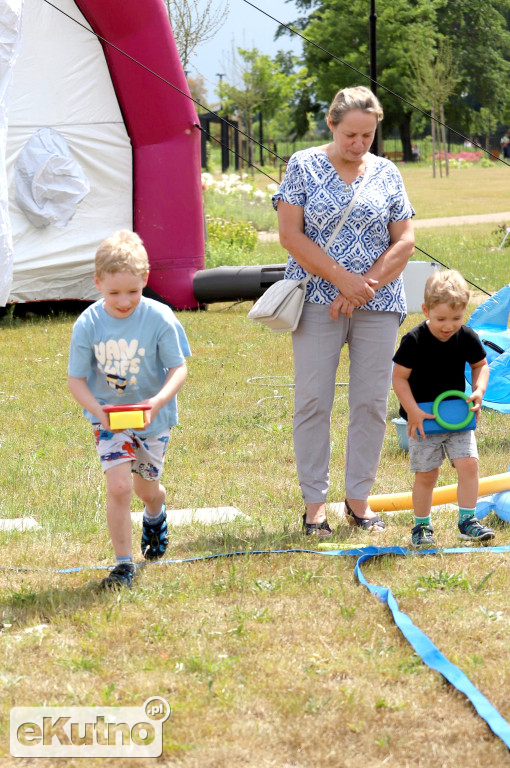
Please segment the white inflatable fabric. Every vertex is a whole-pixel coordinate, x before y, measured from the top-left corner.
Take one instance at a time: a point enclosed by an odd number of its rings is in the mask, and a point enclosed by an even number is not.
[[[5,156],[6,150],[8,121],[7,120],[10,87],[13,67],[19,48],[21,19],[23,0],[0,0],[0,306],[5,306],[11,288],[13,265],[13,256],[11,228],[8,210],[8,200]]]
[[[68,299],[98,299],[98,294],[93,283],[93,258],[99,242],[117,229],[133,228],[132,149],[101,45],[73,0],[52,0],[52,5],[40,0],[24,0],[20,51],[13,73],[6,155],[9,207],[14,249],[12,285],[8,302]],[[45,222],[43,227],[29,220],[16,201],[15,180],[15,165],[23,148],[38,136],[41,129],[53,129],[65,142],[74,170],[70,172],[75,186],[74,173],[79,166],[82,180],[90,185],[90,192],[78,203],[83,188],[75,197],[74,215],[70,218],[63,214]],[[36,198],[41,201],[55,193],[47,179],[36,190]],[[63,160],[52,160],[60,169],[65,171]],[[57,10],[54,5],[66,12],[72,19]]]
[[[58,132],[51,128],[41,128],[29,139],[18,155],[15,164],[15,201],[35,228],[43,228],[52,224],[61,228],[65,227],[76,212],[77,206],[90,190],[90,185],[82,169],[72,157],[66,141]]]

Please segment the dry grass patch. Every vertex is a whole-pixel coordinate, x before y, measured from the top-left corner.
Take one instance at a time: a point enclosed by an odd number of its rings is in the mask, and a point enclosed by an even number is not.
[[[57,575],[51,569],[112,564],[112,553],[104,517],[103,481],[88,427],[65,389],[65,362],[73,318],[50,318],[2,325],[5,354],[0,414],[9,428],[1,435],[3,462],[0,477],[0,517],[33,515],[42,527],[33,533],[0,532],[0,756],[5,767],[24,764],[8,756],[9,709],[15,705],[141,705],[151,694],[166,697],[174,710],[164,729],[163,766],[293,766],[451,766],[475,764],[481,768],[505,764],[508,752],[463,698],[419,661],[393,624],[388,610],[353,580],[354,559],[304,553],[248,555],[187,563],[147,565],[132,592],[104,596],[93,587],[105,572],[97,569]],[[169,509],[225,505],[238,507],[249,519],[215,526],[200,524],[171,527],[170,559],[252,550],[311,547],[299,532],[302,509],[292,450],[291,338],[273,335],[246,320],[246,307],[219,306],[208,311],[181,315],[194,353],[180,401],[181,427],[174,429],[164,475]],[[402,608],[509,718],[505,699],[508,634],[506,555],[475,555],[380,559],[364,565],[368,581],[391,586]],[[478,431],[482,475],[505,472],[508,441],[505,416],[485,411]],[[408,459],[398,448],[390,420],[375,492],[396,492],[410,488]],[[333,421],[332,502],[343,499],[343,451],[346,423],[346,389],[339,386]],[[378,545],[407,545],[413,520],[409,511],[391,517]],[[434,514],[435,539],[442,546],[457,545],[455,513],[444,508]],[[345,549],[375,543],[370,535],[351,529],[331,514],[336,540]],[[500,524],[496,544],[510,544],[509,527]],[[117,759],[101,763],[130,768],[143,762]],[[344,355],[337,381],[347,381],[347,359]],[[455,481],[445,463],[440,482]],[[389,419],[396,415],[396,401],[391,397]],[[65,766],[81,765],[80,761],[65,760]]]
[[[2,695],[4,708],[26,701],[58,705],[140,703],[155,689],[173,704],[172,716],[165,730],[164,765],[219,765],[229,756],[241,765],[347,765],[381,765],[387,756],[397,765],[428,765],[432,753],[437,764],[459,765],[467,750],[479,765],[502,764],[504,748],[488,731],[463,698],[421,664],[392,623],[387,610],[352,581],[352,561],[323,555],[282,555],[245,557],[146,569],[135,592],[114,597],[94,594],[83,575],[71,576],[28,599],[30,576],[17,576],[1,606],[16,614],[12,626],[2,633],[2,666],[8,679]],[[444,628],[451,625],[451,603],[439,587],[420,592],[420,576],[437,574],[438,559],[427,569],[423,558],[403,559],[385,558],[365,566],[366,578],[375,583],[395,582],[401,604],[447,654],[459,662],[483,690],[502,690],[494,699],[505,715],[504,675],[497,672],[504,636],[491,637],[494,653],[481,653],[478,634],[468,631],[476,600],[486,604],[501,585],[496,582],[477,598],[478,562],[470,563],[471,601],[458,605],[467,587],[453,586],[456,622],[465,622],[445,637]],[[453,562],[445,558],[440,567],[454,573],[467,567],[466,556]],[[466,730],[462,741],[455,732],[461,722]],[[484,561],[483,569],[498,563]],[[479,654],[473,663],[473,646]],[[407,762],[411,750],[414,762]]]
[[[510,175],[510,168],[502,163],[497,163],[489,168],[474,164],[461,168],[451,168],[449,176],[432,178],[432,167],[409,164],[399,165],[408,194],[416,211],[417,218],[426,218],[491,213],[508,211],[510,207],[508,199],[508,182]]]

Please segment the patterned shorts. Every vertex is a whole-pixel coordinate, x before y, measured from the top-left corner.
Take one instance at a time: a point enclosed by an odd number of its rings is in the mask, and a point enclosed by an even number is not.
[[[451,463],[456,459],[471,457],[478,458],[477,445],[474,430],[465,430],[467,431],[445,432],[428,434],[425,438],[420,436],[416,439],[409,437],[410,472],[428,472],[441,466],[446,455]]]
[[[114,433],[104,429],[98,424],[93,424],[96,447],[104,473],[111,468],[128,461],[132,463],[132,471],[149,481],[155,481],[159,479],[162,473],[164,458],[170,436],[170,428],[158,435],[143,439],[135,430],[126,430]]]

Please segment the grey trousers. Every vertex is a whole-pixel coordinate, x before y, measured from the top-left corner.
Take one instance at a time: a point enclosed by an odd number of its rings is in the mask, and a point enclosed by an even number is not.
[[[293,427],[294,446],[299,482],[305,503],[326,502],[329,484],[330,442],[331,415],[335,393],[335,381],[342,345],[347,342],[349,349],[349,423],[345,459],[345,494],[350,499],[367,499],[376,476],[385,432],[388,394],[391,382],[392,362],[399,324],[399,312],[355,310],[351,319],[341,314],[337,323],[329,319],[329,306],[305,303],[299,326],[293,334],[295,389],[295,405]]]

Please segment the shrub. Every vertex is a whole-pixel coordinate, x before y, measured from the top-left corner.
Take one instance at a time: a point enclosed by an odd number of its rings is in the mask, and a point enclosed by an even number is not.
[[[251,251],[254,249],[257,241],[257,232],[250,222],[232,221],[206,215],[207,235],[208,242],[212,244],[222,244],[233,245],[244,250]]]
[[[241,220],[251,223],[257,231],[272,230],[276,228],[276,215],[271,203],[271,196],[277,188],[277,183],[265,184],[263,188],[258,187],[255,181],[246,174],[225,174],[215,177],[208,173],[202,173],[202,186],[204,194],[204,208],[209,215],[229,220]],[[261,179],[255,180],[261,185]]]
[[[250,222],[240,221],[236,222],[206,215],[207,236],[206,249],[206,267],[211,268],[217,266],[226,266],[238,264],[244,255],[252,252],[255,248],[257,241],[257,232]]]

